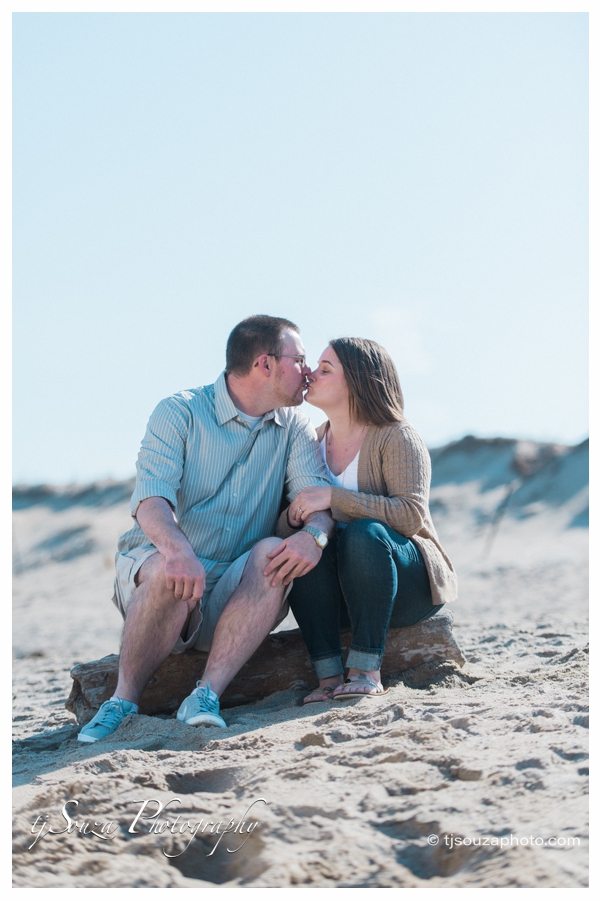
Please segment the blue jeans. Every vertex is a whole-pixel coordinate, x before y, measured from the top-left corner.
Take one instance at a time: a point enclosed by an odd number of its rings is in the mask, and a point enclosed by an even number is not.
[[[339,628],[351,626],[353,642],[345,666],[365,671],[380,669],[389,627],[403,627],[411,625],[436,613],[441,606],[433,606],[428,573],[418,548],[413,542],[383,523],[367,519],[360,519],[337,531],[324,552],[318,565],[303,577],[295,579],[289,602],[306,644],[317,677],[321,679],[344,673]]]

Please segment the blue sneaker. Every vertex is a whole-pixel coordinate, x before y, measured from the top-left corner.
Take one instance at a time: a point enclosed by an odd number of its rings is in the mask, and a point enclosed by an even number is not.
[[[210,682],[198,681],[196,689],[182,703],[177,714],[177,720],[189,725],[211,725],[226,728],[226,723],[219,714],[220,709],[218,696],[210,688]]]
[[[116,698],[103,703],[97,713],[89,723],[85,725],[78,735],[78,741],[91,743],[101,740],[114,733],[126,716],[138,713],[138,706],[131,702]]]

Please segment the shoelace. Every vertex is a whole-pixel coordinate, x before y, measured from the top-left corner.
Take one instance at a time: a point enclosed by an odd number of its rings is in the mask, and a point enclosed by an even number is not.
[[[100,717],[96,724],[111,727],[115,724],[117,724],[123,716],[124,711],[122,709],[121,704],[117,701],[112,701],[104,708]]]
[[[198,681],[196,687],[195,693],[199,702],[200,703],[205,705],[209,712],[217,713],[219,709],[219,701],[214,699],[210,695],[210,682],[205,683],[201,681]]]

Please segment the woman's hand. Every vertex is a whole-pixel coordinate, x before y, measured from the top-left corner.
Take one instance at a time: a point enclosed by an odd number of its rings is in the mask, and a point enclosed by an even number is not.
[[[300,511],[296,502],[294,500],[287,510],[287,515],[288,525],[292,528],[300,528],[303,524]]]
[[[316,512],[329,509],[331,505],[332,493],[331,487],[309,487],[302,490],[297,496],[291,505],[288,512],[290,524],[297,523],[295,527],[305,522],[308,516]]]

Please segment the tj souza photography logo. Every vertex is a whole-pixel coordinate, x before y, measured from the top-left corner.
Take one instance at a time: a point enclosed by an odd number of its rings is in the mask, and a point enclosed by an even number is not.
[[[180,815],[173,817],[174,811],[169,810],[170,817],[161,817],[162,813],[173,804],[181,804],[181,798],[175,797],[165,803],[157,799],[153,799],[135,802],[141,803],[140,809],[131,822],[127,830],[128,834],[141,834],[143,829],[149,834],[191,835],[183,850],[177,853],[169,854],[163,849],[165,857],[174,858],[182,855],[199,833],[219,836],[207,857],[212,856],[225,835],[235,835],[243,840],[234,849],[226,848],[228,853],[237,852],[246,842],[259,823],[255,821],[247,821],[246,817],[255,804],[260,803],[268,804],[265,799],[259,798],[251,803],[242,817],[237,821],[232,817],[227,823],[222,820],[217,821],[188,819]],[[36,837],[27,850],[32,849],[38,842],[49,835],[71,834],[76,832],[83,836],[91,836],[104,841],[111,840],[120,832],[120,823],[114,820],[98,821],[74,818],[79,801],[73,800],[66,802],[62,808],[61,815],[64,822],[62,827],[52,828],[48,820],[49,816],[38,816],[32,825],[31,832]]]

